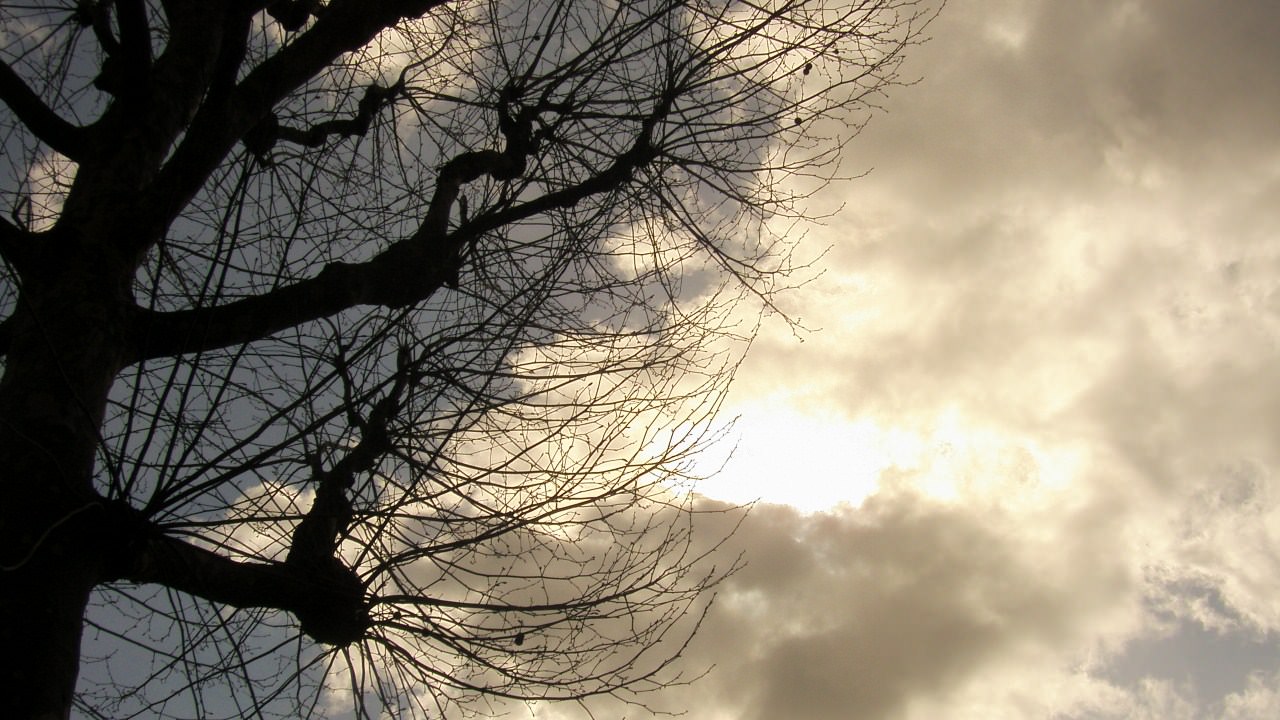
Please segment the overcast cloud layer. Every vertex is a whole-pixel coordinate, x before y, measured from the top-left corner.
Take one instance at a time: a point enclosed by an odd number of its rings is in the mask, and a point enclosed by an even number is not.
[[[923,83],[897,91],[850,152],[848,171],[875,170],[825,198],[847,208],[811,238],[815,247],[831,245],[824,276],[793,296],[792,310],[817,331],[799,343],[786,328],[774,327],[754,347],[733,396],[743,435],[739,454],[705,491],[713,497],[792,503],[758,505],[736,539],[751,565],[728,583],[688,660],[718,665],[711,676],[658,702],[695,720],[790,718],[1280,718],[1280,421],[1280,2],[963,0],[947,7],[907,66]]]

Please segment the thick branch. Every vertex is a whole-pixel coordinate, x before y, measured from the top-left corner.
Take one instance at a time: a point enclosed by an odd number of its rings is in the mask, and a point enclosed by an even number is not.
[[[40,140],[56,151],[74,161],[80,159],[85,149],[85,130],[63,119],[45,104],[39,97],[13,70],[8,64],[0,61],[0,98],[10,107],[21,122]]]
[[[229,20],[227,28],[223,34],[222,40],[212,72],[208,90],[203,102],[212,106],[222,106],[235,85],[236,77],[246,53],[249,33],[252,26],[253,13],[246,12],[238,16],[232,15]]]
[[[125,91],[142,97],[145,93],[152,60],[150,29],[147,21],[145,4],[140,0],[117,0],[116,6],[120,31],[121,61],[124,72]]]
[[[126,99],[133,105],[145,98],[152,56],[151,52],[150,31],[146,16],[146,8],[141,0],[117,0],[112,3],[95,3],[90,9],[81,11],[88,14],[87,21],[92,24],[94,32],[106,54],[100,73],[94,80],[94,86],[103,91]],[[115,9],[119,30],[119,40],[112,34],[109,21],[109,11]]]
[[[138,583],[157,583],[207,600],[240,608],[262,607],[266,608],[289,609],[301,603],[303,573],[295,572],[285,563],[261,563],[239,562],[209,550],[166,535],[156,534],[144,543],[125,570],[117,579]]]
[[[249,297],[216,307],[166,313],[159,313],[141,309],[135,310],[134,330],[135,360],[190,353],[252,341],[307,321],[330,316],[348,308],[364,304],[378,304],[381,280],[393,274],[380,259],[392,254],[390,250],[372,261],[357,265],[338,262],[326,266],[318,275],[258,296]],[[420,282],[427,296],[443,283],[439,270],[426,263],[419,266]]]
[[[81,26],[90,26],[103,51],[109,54],[115,54],[119,49],[119,44],[111,30],[109,13],[111,5],[105,2],[80,2],[77,6],[75,17]]]
[[[635,145],[605,170],[579,184],[494,213],[479,216],[450,235],[447,231],[448,216],[462,184],[487,174],[499,179],[517,177],[526,161],[522,153],[489,151],[468,152],[445,164],[422,225],[414,235],[395,244],[371,260],[357,265],[338,262],[326,266],[317,276],[256,296],[213,307],[166,313],[135,310],[135,360],[197,352],[253,341],[298,324],[329,316],[358,305],[407,306],[427,299],[442,286],[456,282],[458,252],[468,240],[491,230],[555,209],[570,207],[592,195],[612,191],[629,181],[633,173],[656,156],[649,143],[652,121],[647,123]]]
[[[346,645],[359,639],[368,628],[369,619],[363,584],[355,573],[336,562],[323,567],[303,566],[276,562],[239,562],[217,553],[162,533],[132,509],[113,507],[112,519],[116,524],[113,536],[131,538],[128,549],[117,562],[116,573],[107,580],[158,584],[213,602],[240,608],[271,608],[291,612],[297,617],[304,632],[317,641],[335,645]]]

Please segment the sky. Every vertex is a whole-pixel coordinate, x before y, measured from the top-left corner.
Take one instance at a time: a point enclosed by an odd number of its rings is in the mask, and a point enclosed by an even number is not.
[[[714,665],[712,673],[692,686],[671,688],[655,704],[698,720],[1125,718],[1280,718],[1280,44],[1280,2],[952,0],[904,67],[920,83],[891,91],[880,114],[849,148],[844,170],[868,176],[834,185],[819,201],[842,212],[809,234],[808,248],[822,250],[824,274],[785,298],[786,309],[813,331],[797,335],[783,322],[769,322],[747,357],[726,410],[738,420],[736,453],[701,491],[716,501],[760,500],[732,542],[750,564],[721,587],[711,617],[684,660],[690,668]]]
[[[779,301],[809,332],[770,320],[749,352],[725,409],[738,444],[720,472],[700,487],[707,508],[757,501],[725,550],[743,553],[748,565],[720,586],[712,612],[682,661],[691,675],[712,668],[694,684],[670,687],[651,702],[692,720],[787,720],[1256,719],[1280,717],[1280,184],[1280,1],[1255,0],[951,0],[903,69],[920,82],[891,90],[881,112],[849,147],[843,170],[859,179],[834,184],[816,200],[815,215],[842,208],[804,241],[823,273]],[[582,717],[572,706],[533,706],[532,715],[548,720]],[[709,514],[705,536],[718,537],[732,517]]]

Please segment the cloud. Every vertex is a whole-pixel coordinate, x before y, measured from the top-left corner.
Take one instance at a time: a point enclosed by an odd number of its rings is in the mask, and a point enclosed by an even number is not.
[[[750,563],[723,586],[710,622],[696,642],[690,660],[716,662],[717,670],[692,689],[704,701],[690,708],[693,717],[704,717],[706,707],[733,708],[728,715],[738,718],[906,718],[918,703],[950,697],[1010,658],[1069,659],[1086,647],[1093,628],[1125,621],[1113,609],[1137,602],[1136,587],[1122,557],[1099,560],[1099,545],[1110,541],[1110,529],[1099,523],[1089,536],[1028,531],[1019,519],[994,510],[983,515],[957,505],[936,502],[910,492],[886,492],[861,505],[808,515],[782,505],[757,506],[734,539]],[[1063,526],[1077,525],[1079,518],[1060,517]]]
[[[1250,676],[1247,688],[1241,692],[1232,694],[1224,700],[1222,715],[1223,720],[1251,720],[1255,718],[1268,718],[1280,716],[1280,673],[1268,677],[1258,673]]]
[[[1280,255],[1279,84],[1266,81],[1280,65],[1280,6],[1263,1],[1220,6],[1181,0],[1071,3],[991,1],[952,3],[930,30],[935,39],[907,61],[925,80],[891,95],[887,109],[853,145],[847,168],[872,175],[829,192],[848,209],[811,238],[828,251],[825,274],[788,299],[790,312],[818,331],[797,340],[788,328],[770,328],[752,349],[733,395],[755,457],[769,454],[770,418],[827,440],[832,458],[861,457],[856,479],[800,441],[778,449],[774,500],[809,482],[851,488],[851,507],[811,515],[768,505],[757,509],[741,538],[752,566],[729,583],[697,655],[721,664],[691,716],[749,718],[1269,717],[1280,681],[1248,646],[1275,651],[1280,571],[1280,456],[1273,440],[1280,410],[1280,298],[1274,283]],[[1156,647],[1183,658],[1188,676],[1172,677],[1151,660],[1116,669]],[[1208,635],[1225,658],[1212,669],[1195,659]],[[727,464],[725,485],[764,464],[759,459]]]

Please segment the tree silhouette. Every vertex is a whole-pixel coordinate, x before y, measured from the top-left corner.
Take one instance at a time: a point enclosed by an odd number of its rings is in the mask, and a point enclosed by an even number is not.
[[[790,254],[806,195],[835,177],[842,144],[857,130],[931,13],[911,0],[857,2],[307,0],[71,0],[3,6],[0,82],[4,220],[0,221],[0,473],[0,642],[19,669],[0,678],[9,717],[108,717],[427,716],[482,707],[486,698],[576,699],[609,694],[630,701],[680,678],[673,665],[707,606],[706,591],[737,562],[715,557],[716,539],[693,539],[692,457],[718,434],[711,420],[754,326],[793,270]]]

